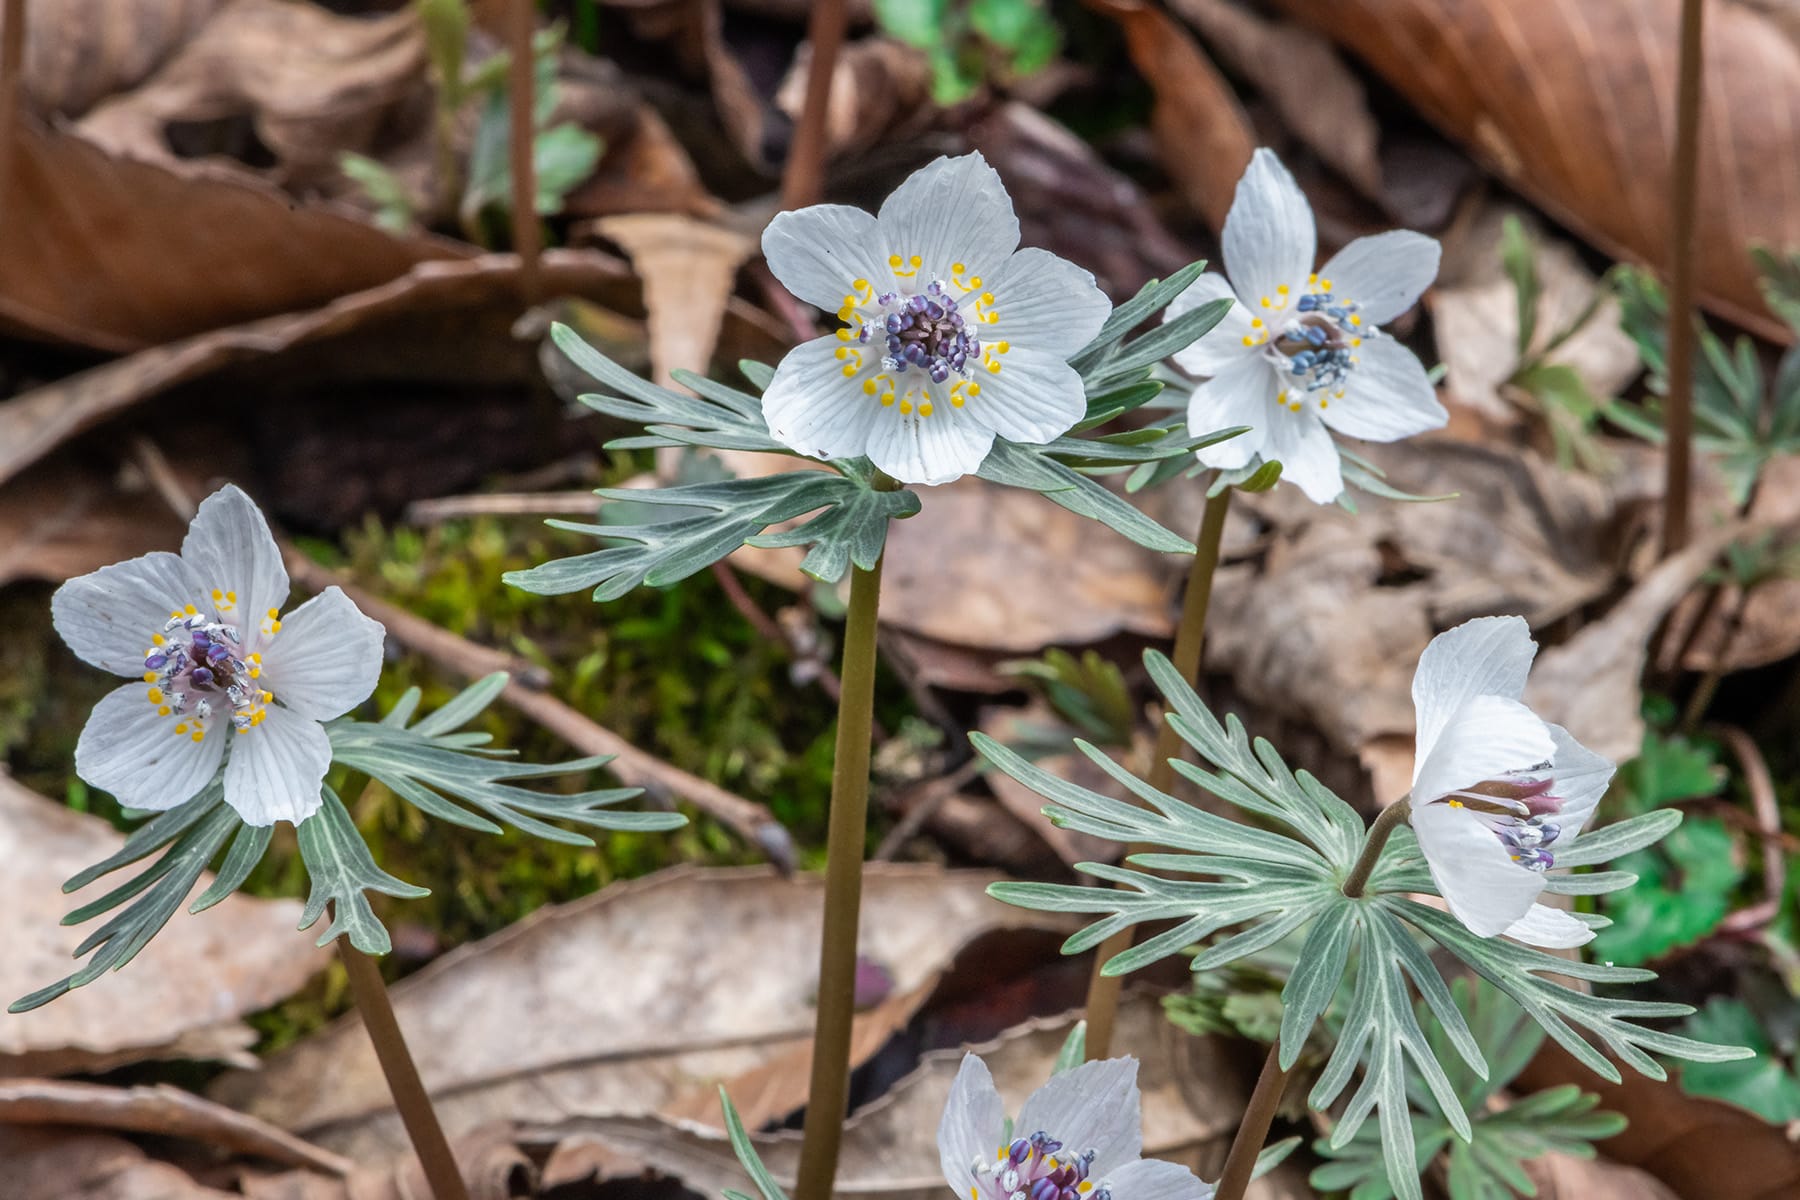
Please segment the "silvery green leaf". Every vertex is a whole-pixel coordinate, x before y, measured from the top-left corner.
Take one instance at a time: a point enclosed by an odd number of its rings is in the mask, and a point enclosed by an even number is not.
[[[1086,1056],[1086,1020],[1079,1020],[1069,1032],[1053,1064],[1051,1074],[1059,1074],[1082,1064]]]
[[[1049,500],[1077,514],[1097,520],[1134,541],[1153,550],[1192,554],[1194,545],[1161,526],[1102,485],[1051,457],[1046,447],[1021,445],[998,438],[976,474],[994,483],[1040,492]]]
[[[1204,272],[1206,264],[1202,259],[1175,272],[1165,280],[1151,280],[1130,300],[1116,306],[1093,340],[1070,360],[1070,365],[1085,377],[1106,357],[1131,330],[1155,314],[1160,312]]]
[[[1460,493],[1448,493],[1436,495],[1422,495],[1405,492],[1386,482],[1386,474],[1373,464],[1340,444],[1338,448],[1342,464],[1342,473],[1345,484],[1366,493],[1387,499],[1406,502],[1432,502],[1455,499]],[[1347,490],[1339,499],[1340,505],[1351,511],[1356,510]]]
[[[720,1097],[729,1137],[734,1153],[752,1180],[763,1200],[788,1200],[786,1193],[763,1163],[726,1090],[721,1086]],[[752,1200],[743,1193],[727,1189],[723,1194],[731,1200]]]
[[[333,917],[315,944],[323,946],[338,936],[348,936],[352,945],[367,955],[385,955],[392,947],[386,928],[376,916],[365,893],[372,891],[399,898],[419,898],[430,894],[428,889],[411,885],[378,868],[349,813],[333,790],[326,786],[321,807],[298,827],[298,846],[312,885],[298,929],[310,929],[330,905]]]
[[[100,877],[165,850],[156,862],[105,895],[74,910],[62,920],[65,925],[78,924],[126,904],[124,910],[85,938],[74,952],[74,957],[93,956],[70,976],[11,1003],[9,1013],[30,1011],[127,964],[163,927],[183,903],[214,856],[241,823],[235,811],[224,803],[222,779],[217,778],[192,799],[159,815],[131,835],[119,851],[73,877],[64,885],[65,892],[75,891]]]
[[[548,823],[555,820],[601,830],[666,831],[687,823],[681,813],[616,811],[610,807],[642,795],[638,788],[597,789],[568,794],[538,791],[516,785],[521,781],[584,773],[608,763],[610,757],[594,757],[544,765],[515,762],[508,753],[469,746],[468,735],[452,732],[478,715],[499,693],[509,678],[498,672],[470,686],[429,717],[408,728],[405,724],[338,719],[327,726],[334,762],[368,775],[427,815],[481,832],[500,833],[504,823],[536,837],[565,844],[593,846],[589,836]]]
[[[1215,327],[1234,303],[1229,299],[1219,299],[1199,306],[1118,347],[1081,372],[1091,391],[1116,386],[1148,372],[1151,367],[1188,346]]]

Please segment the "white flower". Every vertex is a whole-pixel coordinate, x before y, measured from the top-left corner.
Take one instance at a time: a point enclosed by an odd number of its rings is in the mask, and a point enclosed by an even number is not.
[[[1021,443],[1044,444],[1067,432],[1087,411],[1083,384],[1065,360],[1093,339],[1112,306],[1088,272],[1040,248],[1017,249],[1021,230],[999,175],[977,154],[937,160],[914,173],[885,201],[877,217],[850,206],[820,205],[781,214],[767,227],[762,244],[771,271],[797,297],[838,316],[846,328],[797,347],[784,358],[762,400],[771,436],[799,453],[824,459],[866,456],[881,470],[904,483],[940,484],[978,470],[997,435]]]
[[[55,628],[80,659],[115,674],[137,678],[99,701],[79,738],[75,758],[79,776],[134,809],[167,810],[191,798],[212,780],[230,742],[224,777],[224,798],[251,826],[303,820],[317,809],[331,750],[320,722],[338,716],[369,697],[381,668],[383,626],[362,614],[338,588],[330,588],[282,618],[290,587],[279,550],[260,511],[240,489],[229,485],[201,503],[179,553],[157,552],[69,580],[51,601]]]
[[[1564,728],[1543,721],[1520,701],[1536,649],[1525,621],[1515,616],[1473,619],[1434,638],[1422,654],[1413,683],[1417,736],[1410,820],[1433,878],[1452,913],[1476,934],[1486,937],[1503,934],[1540,946],[1566,949],[1589,941],[1593,931],[1567,912],[1536,903],[1544,887],[1543,873],[1576,838],[1606,790],[1615,765],[1581,746]]]
[[[1312,212],[1301,190],[1273,152],[1259,148],[1237,189],[1223,232],[1223,254],[1230,281],[1211,273],[1202,276],[1167,308],[1165,320],[1217,299],[1235,300],[1215,328],[1173,358],[1185,371],[1209,378],[1194,389],[1189,407],[1189,428],[1196,437],[1228,426],[1249,426],[1248,432],[1197,451],[1207,466],[1230,470],[1245,467],[1259,456],[1282,463],[1282,474],[1316,503],[1331,503],[1343,490],[1339,455],[1329,430],[1368,441],[1389,442],[1444,425],[1447,417],[1419,360],[1408,350],[1376,327],[1409,309],[1436,276],[1440,253],[1437,241],[1411,231],[1394,231],[1355,240],[1314,273],[1316,238]]]
[[[1140,1159],[1141,1128],[1136,1059],[1124,1058],[1090,1062],[1055,1075],[1027,1099],[1009,1133],[1001,1098],[984,1063],[971,1053],[963,1059],[940,1124],[938,1139],[944,1176],[959,1198],[970,1200],[1211,1200],[1214,1189],[1177,1163]]]

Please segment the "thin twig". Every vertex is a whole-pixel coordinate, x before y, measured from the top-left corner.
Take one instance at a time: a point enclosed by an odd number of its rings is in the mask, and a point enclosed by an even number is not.
[[[507,18],[507,34],[510,56],[508,67],[509,133],[509,155],[512,190],[511,205],[513,248],[520,261],[520,288],[526,305],[536,304],[540,298],[540,278],[541,230],[536,209],[534,102],[535,63],[533,42],[537,0],[509,0]]]
[[[591,489],[552,492],[490,493],[443,497],[414,501],[408,504],[404,516],[407,524],[428,525],[456,519],[484,516],[558,516],[583,515],[591,518],[601,503]]]
[[[1698,157],[1703,65],[1704,0],[1683,0],[1681,11],[1676,141],[1672,169],[1670,276],[1667,347],[1668,387],[1666,410],[1667,451],[1661,556],[1666,558],[1683,548],[1688,542],[1693,424],[1693,378],[1694,240],[1698,184]]]
[[[1786,889],[1786,856],[1782,845],[1783,835],[1780,808],[1770,771],[1758,746],[1744,730],[1734,725],[1717,724],[1710,726],[1738,759],[1755,816],[1762,860],[1764,900],[1725,919],[1720,928],[1726,932],[1740,934],[1767,924],[1779,911]]]
[[[922,793],[907,806],[901,818],[882,840],[873,856],[873,861],[891,861],[905,845],[942,807],[946,802],[980,774],[983,768],[983,759],[972,758],[942,777],[924,783],[913,790]]]
[[[1729,658],[1744,627],[1746,614],[1752,593],[1750,588],[1743,588],[1740,592],[1726,619],[1720,641],[1705,673],[1696,686],[1683,713],[1679,728],[1684,734],[1692,734],[1704,717],[1729,666]]]
[[[845,0],[814,0],[808,31],[811,56],[803,105],[790,148],[782,183],[782,208],[793,209],[816,203],[822,194],[831,80],[835,64],[846,31],[848,16]]]

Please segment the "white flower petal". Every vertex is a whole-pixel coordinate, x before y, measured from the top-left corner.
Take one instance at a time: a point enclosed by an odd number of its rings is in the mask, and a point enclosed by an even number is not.
[[[992,446],[995,432],[965,410],[951,405],[945,385],[930,385],[912,394],[931,396],[932,416],[922,416],[916,407],[912,413],[903,413],[900,405],[881,407],[869,433],[866,454],[876,466],[902,483],[943,484],[978,470]]]
[[[1269,426],[1262,454],[1265,459],[1279,460],[1282,465],[1281,478],[1296,485],[1313,502],[1324,505],[1333,502],[1343,491],[1341,460],[1335,443],[1313,409],[1304,406],[1300,412],[1285,411],[1277,407],[1269,419]]]
[[[1411,689],[1417,721],[1416,764],[1424,763],[1445,724],[1469,697],[1485,694],[1521,698],[1536,649],[1527,623],[1519,616],[1475,618],[1435,637],[1421,654]]]
[[[281,631],[266,643],[260,683],[286,707],[312,720],[328,720],[350,710],[367,699],[377,684],[381,668],[384,626],[365,615],[338,587],[330,587],[283,618]]]
[[[949,282],[954,264],[962,263],[972,275],[994,275],[1018,246],[1020,231],[1011,200],[998,174],[978,152],[962,156],[940,158],[913,173],[884,201],[879,214],[880,236],[886,243],[875,248],[882,259],[898,254],[906,264],[913,255],[922,259],[917,275],[898,279],[916,292],[934,277]]]
[[[329,739],[319,723],[276,705],[270,705],[262,722],[246,733],[231,735],[232,747],[225,773],[225,798],[248,825],[265,826],[284,820],[298,824],[314,813],[322,803],[321,788],[331,755]]]
[[[1524,916],[1507,927],[1503,932],[1507,936],[1528,944],[1551,949],[1567,949],[1585,944],[1595,936],[1594,930],[1566,911],[1541,904],[1534,903]]]
[[[1556,749],[1547,725],[1521,702],[1496,695],[1477,695],[1467,698],[1444,723],[1428,753],[1416,760],[1412,794],[1416,803],[1430,802],[1456,791],[1549,761]]]
[[[1332,398],[1320,412],[1321,419],[1333,429],[1348,436],[1376,442],[1391,442],[1446,425],[1448,415],[1418,358],[1406,347],[1386,336],[1365,336],[1345,387],[1346,396]]]
[[[152,637],[160,633],[171,612],[204,598],[192,572],[177,554],[158,552],[96,570],[65,582],[52,597],[53,626],[75,654],[89,664],[119,675],[134,676],[143,674],[145,654],[152,648]]]
[[[1479,937],[1496,937],[1526,915],[1543,888],[1543,876],[1514,863],[1496,834],[1470,810],[1445,803],[1415,804],[1409,817],[1433,879],[1454,916]]]
[[[1262,297],[1279,300],[1278,288],[1289,285],[1296,300],[1310,273],[1316,249],[1314,218],[1306,198],[1276,155],[1268,149],[1258,149],[1239,183],[1222,233],[1226,270],[1237,294],[1255,311]]]
[[[157,811],[172,808],[196,795],[212,779],[230,729],[222,721],[199,742],[191,740],[192,725],[176,716],[160,716],[156,705],[148,700],[149,684],[132,683],[111,691],[96,705],[80,735],[75,752],[76,773],[90,785],[111,793],[124,807]],[[175,733],[176,726],[185,726],[183,733]]]
[[[1274,400],[1278,387],[1275,373],[1259,355],[1250,355],[1226,367],[1214,377],[1197,385],[1190,397],[1187,414],[1190,435],[1200,437],[1229,427],[1248,426],[1245,432],[1197,450],[1198,460],[1207,466],[1229,470],[1245,466],[1264,449],[1268,428],[1278,415]]]
[[[1335,254],[1319,272],[1322,279],[1331,281],[1333,297],[1355,303],[1364,321],[1381,326],[1412,307],[1437,276],[1441,252],[1437,241],[1414,231],[1397,230],[1357,239]]]
[[[1554,794],[1564,801],[1560,812],[1551,818],[1560,828],[1557,846],[1566,846],[1581,832],[1607,790],[1616,768],[1612,762],[1581,745],[1565,728],[1554,724],[1547,724],[1555,746],[1553,761],[1555,782]]]
[[[1252,334],[1251,315],[1222,276],[1211,272],[1200,276],[1171,302],[1164,312],[1165,323],[1214,300],[1232,300],[1231,306],[1217,325],[1188,346],[1172,355],[1175,363],[1190,374],[1203,377],[1215,376],[1247,357],[1259,356],[1260,350],[1244,345],[1244,339]]]
[[[797,346],[783,358],[761,402],[771,437],[801,454],[824,459],[857,457],[865,454],[871,430],[881,411],[879,400],[861,390],[869,371],[852,378],[843,376],[844,363],[835,357],[837,349],[847,344],[830,335]]]
[[[1110,1188],[1116,1200],[1211,1200],[1216,1187],[1202,1181],[1187,1168],[1176,1163],[1153,1159],[1141,1159],[1128,1163],[1109,1174],[1101,1183]]]
[[[992,1163],[1004,1129],[1004,1108],[987,1067],[976,1055],[965,1054],[951,1089],[938,1131],[941,1166],[946,1180],[958,1197],[968,1196],[978,1182],[971,1168],[977,1162]]]
[[[1015,1137],[1028,1137],[1039,1130],[1062,1142],[1066,1151],[1074,1153],[1096,1152],[1091,1174],[1096,1176],[1111,1173],[1139,1156],[1141,1145],[1141,1115],[1137,1080],[1138,1062],[1132,1058],[1116,1058],[1086,1063],[1054,1076],[1025,1101],[1013,1130]]]
[[[890,277],[877,218],[861,209],[840,205],[817,205],[778,214],[763,232],[762,246],[769,268],[787,290],[808,303],[829,312],[839,311],[855,280],[885,281]]]
[[[1012,441],[1030,444],[1047,443],[1067,432],[1085,415],[1087,405],[1084,386],[1077,372],[1056,353],[1013,346],[1006,355],[993,357],[1003,365],[999,372],[975,371],[981,389],[980,394],[966,401],[965,413],[971,420]]]
[[[1110,314],[1112,305],[1088,271],[1043,249],[1028,246],[1015,252],[984,284],[983,290],[994,295],[998,321],[980,333],[984,346],[1005,339],[1015,346],[1054,352],[1065,360],[1090,343]]]
[[[250,498],[234,485],[227,485],[201,503],[182,546],[182,555],[207,597],[215,590],[235,591],[238,597],[235,610],[221,616],[237,620],[247,651],[260,645],[259,630],[269,611],[284,609],[289,596],[290,582],[277,545],[261,512]]]

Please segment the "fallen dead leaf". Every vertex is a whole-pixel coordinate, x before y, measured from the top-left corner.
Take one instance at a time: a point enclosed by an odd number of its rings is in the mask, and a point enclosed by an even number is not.
[[[1800,651],[1800,579],[1774,579],[1756,587],[1743,611],[1741,627],[1732,638],[1723,664],[1727,671],[1738,671],[1780,661]],[[1800,457],[1785,456],[1768,464],[1749,516],[1762,529],[1788,529],[1780,538],[1789,543],[1800,537]],[[1732,589],[1714,606],[1704,628],[1696,635],[1681,664],[1688,670],[1702,672],[1712,668],[1725,644],[1727,626],[1740,595]],[[1669,656],[1686,638],[1685,632],[1697,613],[1701,596],[1693,596],[1679,612],[1671,627],[1683,631],[1683,637],[1670,639]]]
[[[273,0],[238,0],[226,6],[142,86],[100,104],[75,126],[78,132],[115,156],[174,164],[170,129],[181,124],[246,119],[279,166],[275,176],[288,187],[307,188],[338,175],[337,158],[344,151],[367,153],[403,107],[425,97],[427,56],[424,34],[413,8],[378,17],[340,16],[313,5]],[[426,106],[414,105],[416,124],[428,120]]]
[[[393,236],[345,211],[300,205],[247,173],[212,164],[184,162],[173,168],[114,157],[74,133],[23,123],[15,130],[8,219],[0,224],[0,324],[15,332],[117,352],[132,351],[245,321],[314,307],[397,278],[423,261],[471,257],[473,248],[441,238]]]
[[[1167,1023],[1155,998],[1133,992],[1121,1005],[1115,1037],[1116,1051],[1140,1059],[1144,1155],[1178,1161],[1215,1179],[1249,1093],[1223,1038],[1193,1038]],[[932,1053],[882,1098],[854,1114],[846,1125],[837,1186],[839,1194],[870,1200],[926,1200],[944,1194],[935,1134],[962,1051]],[[655,1117],[576,1119],[524,1131],[523,1142],[571,1156],[576,1146],[594,1147],[591,1162],[645,1163],[707,1196],[747,1183],[723,1135],[716,1130]],[[1016,1114],[1025,1097],[1045,1082],[1073,1019],[1065,1017],[1025,1023],[989,1045],[974,1048],[988,1065],[1009,1112]],[[766,1164],[778,1179],[791,1183],[798,1157],[798,1134],[752,1135]],[[1310,1200],[1312,1195],[1294,1172],[1279,1172],[1251,1187],[1248,1200]]]
[[[122,1139],[89,1132],[0,1126],[0,1161],[6,1168],[8,1200],[235,1200],[237,1195],[201,1185],[187,1173],[171,1165],[148,1158],[142,1149]]]
[[[940,113],[930,100],[931,68],[923,52],[888,38],[872,37],[845,43],[833,64],[826,111],[827,159],[865,150],[926,132]],[[803,104],[811,60],[810,42],[802,45],[774,98],[775,106],[797,124]]]
[[[141,480],[123,487],[113,475],[67,457],[34,466],[0,490],[0,586],[17,580],[34,579],[55,583],[163,547],[179,545],[183,524],[158,503]],[[4,430],[4,415],[0,415],[0,430]]]
[[[0,1078],[0,1126],[63,1126],[149,1134],[186,1139],[282,1164],[312,1168],[335,1175],[347,1175],[352,1165],[344,1159],[263,1122],[169,1085],[123,1088],[91,1083],[29,1078]]]
[[[151,1059],[206,1057],[241,1062],[257,1035],[238,1018],[269,1007],[299,990],[323,965],[327,955],[297,930],[300,903],[234,896],[197,917],[182,912],[117,976],[104,978],[36,1010],[0,1018],[0,1075],[53,1075],[97,1072],[117,1065]],[[0,992],[9,1002],[68,974],[74,963],[68,954],[89,930],[59,926],[60,915],[72,905],[61,892],[62,881],[116,851],[124,839],[105,822],[39,796],[0,773],[0,859],[9,865],[0,875],[0,906],[19,931],[0,960]]]
[[[416,1156],[408,1152],[381,1166],[354,1169],[346,1176],[328,1176],[309,1171],[289,1171],[274,1175],[242,1171],[238,1184],[247,1200],[430,1200],[432,1193]],[[520,1149],[508,1122],[483,1126],[451,1139],[451,1151],[468,1192],[468,1200],[530,1200],[540,1195],[544,1181],[534,1162]]]
[[[1143,0],[1089,0],[1089,5],[1120,22],[1132,60],[1157,97],[1149,125],[1159,147],[1161,162],[1191,206],[1216,231],[1221,229],[1239,179],[1258,141],[1232,90],[1184,29],[1161,9]]]
[[[649,1113],[712,1081],[740,1077],[810,1038],[818,932],[819,879],[783,880],[772,871],[675,869],[539,913],[487,940],[453,951],[394,988],[395,1008],[413,1046],[447,1129],[455,1133],[495,1120],[545,1123],[573,1117]],[[353,1015],[271,1059],[257,1073],[226,1076],[215,1089],[216,1098],[366,1163],[384,1162],[406,1144],[364,1031]],[[890,971],[899,994],[919,990],[972,939],[996,929],[1066,928],[1047,917],[1003,905],[986,897],[987,873],[872,865],[865,877],[861,953]]]
[[[708,367],[739,267],[759,250],[755,240],[736,231],[678,213],[641,213],[600,218],[595,224],[597,231],[623,248],[643,282],[643,302],[648,314],[650,356],[656,383],[671,387],[675,368],[704,374]]]
[[[138,84],[183,47],[228,0],[28,0],[23,82],[27,109],[41,115],[79,116],[105,97]]]
[[[1623,1133],[1598,1144],[1608,1158],[1646,1171],[1686,1200],[1786,1200],[1800,1193],[1800,1150],[1784,1131],[1743,1110],[1718,1101],[1685,1095],[1674,1081],[1657,1082],[1625,1070],[1623,1083],[1607,1083],[1558,1047],[1547,1043],[1518,1081],[1523,1088],[1535,1091],[1571,1081],[1600,1096],[1600,1108],[1626,1116],[1629,1124]],[[1589,1193],[1575,1191],[1568,1196],[1587,1200]],[[1619,1196],[1646,1194],[1623,1192]]]
[[[1539,1188],[1538,1200],[1681,1200],[1676,1194],[1655,1177],[1641,1170],[1600,1159],[1587,1159],[1553,1152],[1522,1164],[1526,1173]]]
[[[1114,862],[1123,850],[1120,844],[1055,826],[1043,814],[1045,798],[1002,771],[987,771],[982,777],[1001,805],[1033,833],[1044,840],[1064,863]],[[1063,725],[1045,705],[1037,704],[1024,708],[994,708],[983,714],[980,731],[1005,745],[1043,746],[1047,734],[1059,745],[1067,746],[1076,733]],[[1034,758],[1035,764],[1058,778],[1120,800],[1130,800],[1129,792],[1084,754],[1073,750]]]
[[[1506,181],[1612,256],[1663,265],[1668,254],[1679,5],[1628,0],[1475,0],[1450,6],[1411,0],[1351,0],[1322,7],[1313,0],[1282,0],[1276,7],[1349,49],[1450,135],[1463,143]],[[1698,286],[1705,305],[1778,341],[1791,341],[1794,332],[1768,315],[1746,247],[1757,242],[1775,246],[1800,245],[1800,194],[1791,162],[1800,109],[1800,48],[1765,13],[1748,4],[1717,0],[1707,10],[1700,160],[1699,223],[1694,244]]]

